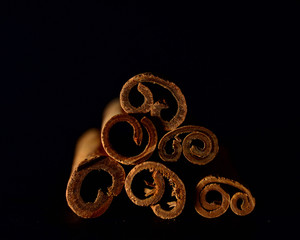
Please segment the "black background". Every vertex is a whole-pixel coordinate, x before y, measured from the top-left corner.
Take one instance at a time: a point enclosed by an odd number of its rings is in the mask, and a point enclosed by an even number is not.
[[[289,4],[265,3],[254,4],[250,2],[203,5],[193,5],[176,1],[170,4],[125,4],[76,1],[45,2],[41,3],[24,1],[19,4],[11,0],[2,10],[1,19],[1,141],[2,150],[1,177],[1,231],[4,239],[29,236],[39,239],[67,238],[71,239],[94,238],[161,238],[165,239],[186,236],[199,238],[221,236],[236,238],[262,239],[275,236],[288,237],[295,233],[299,214],[298,171],[298,130],[299,116],[297,80],[299,80],[299,1],[293,1]],[[119,197],[115,199],[107,212],[97,219],[83,220],[75,216],[66,204],[65,189],[69,177],[76,140],[87,128],[100,127],[102,110],[110,99],[118,96],[122,86],[130,77],[143,72],[151,72],[175,83],[180,87],[187,100],[188,112],[186,123],[205,126],[217,135],[220,145],[220,154],[213,162],[203,167],[195,167],[182,158],[179,164],[178,174],[186,185],[188,191],[186,209],[176,220],[160,220],[147,208],[138,207],[129,201],[124,190]],[[257,205],[253,213],[244,217],[235,216],[230,210],[218,219],[205,219],[194,211],[191,198],[195,184],[208,174],[216,174],[236,179],[249,188],[256,199]]]

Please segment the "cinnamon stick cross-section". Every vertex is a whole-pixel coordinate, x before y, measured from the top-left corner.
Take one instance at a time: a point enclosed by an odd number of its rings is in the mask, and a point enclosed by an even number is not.
[[[150,112],[150,116],[157,117],[160,119],[162,125],[166,131],[172,130],[177,128],[185,119],[187,111],[187,107],[185,98],[180,89],[180,88],[173,83],[162,79],[149,73],[143,73],[135,76],[130,79],[124,84],[122,89],[120,93],[120,104],[123,110],[127,113],[146,113]],[[169,108],[169,104],[164,100],[154,102],[153,95],[150,89],[142,83],[149,83],[156,84],[168,90],[172,94],[175,99],[177,103],[177,111],[175,115],[168,121],[164,120],[161,115],[161,110]],[[131,91],[137,85],[137,90],[142,94],[144,98],[144,102],[138,107],[133,106],[130,100],[129,96]]]
[[[148,134],[148,141],[146,146],[143,151],[139,154],[131,157],[125,156],[117,152],[113,147],[110,140],[110,131],[112,127],[118,123],[125,122],[131,125],[133,129],[133,141],[139,146],[141,145],[143,138],[143,132],[142,127],[138,120],[132,116],[125,114],[119,114],[114,116],[109,120],[107,121],[102,130],[101,137],[103,147],[106,152],[110,157],[119,162],[123,164],[130,165],[134,165],[142,162],[146,160],[151,156],[155,149],[157,144],[158,138],[156,129],[153,123],[148,118],[144,117],[140,121],[146,130]],[[124,143],[118,143],[121,144],[126,144]]]
[[[125,181],[125,189],[127,193],[128,196],[132,202],[139,206],[149,206],[155,204],[159,201],[160,201],[164,193],[165,189],[165,182],[163,176],[160,171],[158,171],[156,163],[150,161],[145,163],[135,166],[128,174]],[[145,170],[150,170],[148,171],[152,173],[153,182],[151,185],[153,189],[146,188],[144,189],[145,193],[145,199],[138,198],[133,192],[131,188],[133,180],[136,175]],[[147,185],[150,185],[149,182]]]
[[[170,169],[159,163],[150,161],[147,161],[136,166],[130,171],[125,180],[125,189],[127,194],[131,201],[137,205],[142,206],[150,206],[155,215],[163,219],[171,219],[176,217],[180,215],[184,208],[186,199],[186,192],[185,187],[183,183],[179,177],[172,171]],[[132,188],[132,182],[135,176],[143,170],[147,170],[152,173],[152,176],[154,180],[153,184],[152,184],[154,188],[151,192],[151,196],[147,198],[143,199],[138,198],[133,192]],[[176,201],[170,202],[168,204],[171,209],[167,210],[163,209],[159,203],[165,191],[165,187],[164,178],[168,179],[169,183],[172,187],[172,196],[176,198]],[[145,191],[145,197],[149,196],[148,191]]]
[[[246,215],[252,212],[255,206],[255,199],[249,190],[241,184],[235,181],[225,178],[221,177],[207,176],[200,181],[197,185],[196,190],[196,199],[195,208],[198,213],[202,216],[208,218],[215,218],[220,216],[226,212],[229,206],[234,213],[240,216]],[[207,202],[207,194],[211,191],[215,191],[219,193],[222,197],[221,202]],[[219,185],[222,184],[229,185],[242,191],[235,193],[230,199],[230,195]],[[241,200],[242,202],[240,206],[238,206],[238,201]]]
[[[162,160],[170,162],[176,162],[180,157],[182,152],[187,160],[194,164],[203,165],[207,164],[214,159],[219,150],[218,141],[217,137],[213,132],[202,126],[197,126],[189,125],[187,126],[183,126],[176,129],[165,134],[161,139],[158,145],[158,153]],[[173,153],[168,153],[166,149],[167,143],[173,139],[172,146]],[[192,144],[194,140],[198,140],[203,143],[203,147],[200,148]],[[189,134],[181,141],[180,135],[184,134]]]
[[[91,129],[84,134],[79,140],[77,144],[71,175],[69,179],[66,191],[66,199],[69,206],[78,216],[85,218],[94,218],[101,215],[109,208],[114,196],[117,196],[121,191],[123,187],[125,179],[125,172],[122,166],[118,163],[104,154],[102,147],[101,149],[100,132],[96,129]],[[93,171],[99,171],[101,170],[109,173],[112,179],[112,185],[108,188],[106,194],[99,188],[96,199],[92,202],[85,202],[81,195],[81,190],[82,184],[87,175]]]

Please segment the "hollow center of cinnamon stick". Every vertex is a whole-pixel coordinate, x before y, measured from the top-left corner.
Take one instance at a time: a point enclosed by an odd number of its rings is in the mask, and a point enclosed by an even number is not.
[[[143,129],[143,136],[144,134],[143,140],[140,146],[136,145],[136,144],[133,140],[133,129],[131,125],[126,122],[119,122],[112,126],[109,133],[109,137],[110,145],[111,143],[113,149],[120,154],[126,157],[129,157],[137,155],[141,153],[145,148],[148,142],[148,135],[145,129]]]
[[[155,186],[153,182],[154,182],[154,179],[152,177],[152,173],[151,173],[147,170],[143,170],[135,175],[134,179],[133,179],[131,187],[134,194],[134,195],[140,199],[145,199],[150,196],[154,194],[152,193],[151,195],[151,190],[153,190]]]
[[[237,204],[236,205],[238,209],[242,209],[243,200],[241,198],[237,200]]]
[[[217,191],[211,190],[212,191],[208,191],[206,195],[206,201],[209,203],[220,203],[222,202],[222,198],[221,194]]]
[[[129,100],[132,105],[133,106],[137,108],[137,107],[141,106],[144,102],[144,98],[142,94],[138,92],[137,88],[137,84],[136,86],[134,86],[131,90],[129,94]]]
[[[108,189],[112,184],[112,178],[110,174],[104,171],[94,170],[87,174],[87,175],[84,179],[81,187],[80,194],[82,198],[85,202],[94,202],[96,198],[98,193],[98,189],[102,189],[100,190],[105,194],[107,193]]]
[[[203,150],[205,146],[203,141],[202,141],[198,139],[193,139],[191,143],[191,146],[194,146],[198,148],[196,149]]]
[[[162,104],[167,104],[168,108],[164,109],[161,110],[161,116],[163,120],[167,121],[171,120],[174,115],[176,114],[178,107],[176,100],[170,91],[159,85],[150,83],[148,82],[143,82],[142,84],[149,88],[153,95],[154,104],[156,102],[164,103]],[[142,105],[144,101],[144,98],[142,94],[137,91],[137,87],[135,86],[131,91],[129,95],[129,99],[131,104],[136,107],[138,107]]]
[[[165,148],[166,153],[168,154],[172,154],[174,150],[173,147],[173,141],[167,141],[164,150]]]

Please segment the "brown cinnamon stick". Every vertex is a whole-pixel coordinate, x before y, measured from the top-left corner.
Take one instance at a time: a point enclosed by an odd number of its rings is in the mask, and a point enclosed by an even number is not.
[[[187,125],[189,126],[183,126],[176,129],[165,134],[161,139],[158,145],[158,149],[159,155],[163,161],[173,162],[177,161],[180,157],[182,152],[187,160],[194,164],[203,165],[208,163],[213,160],[218,152],[219,148],[218,144],[218,140],[214,133],[207,129],[203,127],[199,126]],[[167,153],[166,146],[168,142],[173,139],[172,145],[173,153]],[[192,144],[193,140],[200,140],[203,144],[202,149]],[[181,141],[180,135],[184,134],[189,134]]]
[[[235,181],[225,178],[221,177],[207,176],[200,181],[197,185],[196,190],[196,199],[195,208],[198,213],[202,216],[208,218],[215,218],[220,216],[226,212],[229,206],[234,213],[240,216],[246,215],[252,212],[255,206],[255,200],[250,191],[245,187],[241,184]],[[206,198],[208,191],[217,191],[222,196],[221,202],[208,202]],[[235,193],[231,198],[229,194],[221,188],[220,184],[224,184],[229,185],[238,189],[242,192]],[[238,200],[242,200],[242,204],[238,207]]]
[[[125,156],[117,152],[113,147],[110,141],[110,131],[112,127],[116,124],[121,122],[125,122],[131,125],[133,129],[133,141],[139,146],[141,145],[143,138],[143,134],[142,127],[138,120],[132,116],[125,114],[119,114],[114,116],[108,121],[106,123],[103,127],[101,137],[103,147],[106,152],[110,157],[119,162],[123,164],[130,165],[134,165],[142,162],[146,160],[151,156],[155,149],[157,144],[157,133],[156,129],[154,125],[148,118],[144,117],[140,121],[146,130],[148,134],[148,142],[146,146],[143,151],[139,154],[131,157]],[[119,144],[124,144],[123,142]]]
[[[163,219],[171,219],[176,217],[181,214],[185,205],[186,197],[186,192],[185,187],[183,183],[179,177],[172,171],[166,167],[162,164],[156,162],[148,161],[136,166],[130,171],[126,178],[125,183],[125,189],[127,194],[131,201],[137,205],[142,206],[150,206],[155,215]],[[141,199],[136,196],[135,195],[132,190],[132,182],[135,176],[143,170],[147,170],[152,173],[152,176],[154,180],[152,186],[154,186],[154,189],[150,191],[151,196],[145,199]],[[172,194],[176,199],[176,201],[168,203],[172,210],[164,210],[158,202],[160,201],[163,195],[165,190],[165,186],[164,182],[163,177],[168,178],[169,182],[173,189]],[[149,191],[145,191],[145,197],[149,196]]]
[[[102,146],[100,139],[100,131],[97,129],[90,129],[81,136],[78,141],[75,152],[71,175],[69,179],[66,191],[66,197],[69,207],[79,216],[85,218],[94,218],[100,216],[107,210],[111,203],[114,196],[117,196],[121,191],[123,187],[125,179],[125,172],[122,166],[114,160],[107,156]],[[96,199],[92,202],[86,202],[82,199],[81,190],[82,183],[88,174],[95,170],[98,171],[104,171],[109,173],[112,179],[112,185],[108,188],[106,194],[99,188]],[[113,102],[104,110],[104,123],[109,115],[116,113],[117,105]]]
[[[162,125],[166,131],[172,130],[177,128],[185,119],[187,111],[187,107],[185,98],[180,89],[174,83],[164,80],[149,73],[143,73],[135,76],[130,79],[124,84],[122,89],[120,93],[120,103],[123,110],[127,113],[146,113],[150,112],[151,117],[156,117],[160,119]],[[150,89],[142,83],[149,83],[156,84],[168,90],[172,94],[175,99],[177,103],[177,111],[170,121],[164,120],[161,116],[161,111],[169,107],[164,98],[160,101],[154,102],[153,95]],[[133,106],[130,102],[129,96],[131,91],[137,85],[137,90],[143,95],[144,101],[142,105],[138,107]]]

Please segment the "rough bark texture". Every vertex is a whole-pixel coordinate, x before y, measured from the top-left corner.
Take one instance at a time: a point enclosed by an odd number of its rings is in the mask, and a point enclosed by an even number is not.
[[[126,122],[132,126],[133,130],[133,139],[136,145],[140,146],[142,142],[143,138],[143,134],[142,127],[138,120],[132,116],[125,114],[120,114],[111,118],[104,126],[102,130],[101,138],[104,149],[109,156],[115,160],[123,164],[130,165],[134,165],[142,162],[146,160],[151,156],[155,149],[158,141],[157,133],[156,129],[154,125],[148,118],[144,117],[141,120],[142,125],[144,126],[148,134],[148,142],[144,150],[139,154],[135,156],[130,157],[124,156],[116,151],[113,147],[110,141],[109,134],[112,127],[116,124],[122,122]],[[119,144],[124,144],[123,142]]]
[[[79,216],[85,218],[93,218],[97,217],[101,215],[107,210],[111,203],[113,199],[113,197],[118,195],[121,191],[123,187],[125,178],[125,174],[124,170],[120,164],[106,156],[95,155],[91,155],[80,164],[72,173],[68,183],[66,193],[66,197],[69,207]],[[84,179],[92,170],[102,170],[107,172],[111,175],[112,179],[112,186],[110,186],[105,194],[99,189],[97,196],[94,202],[85,202],[82,198],[80,194],[81,186]]]
[[[221,177],[207,176],[200,181],[197,185],[196,190],[196,199],[195,208],[198,213],[202,216],[208,218],[215,218],[220,216],[226,212],[229,206],[234,213],[240,216],[244,216],[252,212],[255,206],[255,200],[250,191],[245,187],[241,184],[235,181],[225,178]],[[206,196],[209,191],[216,191],[220,193],[222,197],[221,203],[215,202],[209,202],[206,200]],[[229,194],[221,188],[220,184],[224,184],[229,185],[238,189],[242,192],[235,193],[231,198]],[[240,198],[242,201],[240,208],[237,203]]]
[[[184,208],[186,199],[186,192],[185,187],[183,183],[179,177],[172,171],[166,167],[162,164],[155,162],[149,161],[140,164],[134,167],[127,176],[125,182],[125,189],[128,196],[132,202],[140,206],[149,206],[153,209],[154,214],[163,219],[171,219],[176,217],[181,214]],[[147,170],[153,173],[152,175],[154,180],[153,186],[155,190],[152,191],[152,196],[143,200],[136,197],[132,191],[131,186],[133,179],[135,175],[143,170]],[[172,196],[176,197],[176,202],[172,202],[168,203],[171,208],[170,210],[165,210],[160,207],[159,201],[163,195],[165,189],[163,181],[163,176],[169,180],[169,183],[172,187]]]
[[[214,133],[204,127],[188,125],[189,126],[183,126],[176,129],[165,134],[161,139],[158,145],[158,149],[159,155],[163,161],[168,161],[173,162],[177,161],[180,157],[182,152],[187,160],[194,164],[203,165],[208,163],[213,160],[218,152],[219,148],[218,144],[218,140]],[[173,152],[170,154],[167,153],[166,148],[167,142],[173,139],[172,146]],[[203,142],[203,148],[199,148],[192,144],[192,140],[199,140]],[[183,134],[188,134],[182,141],[179,136]]]
[[[124,185],[129,199],[138,206],[150,206],[155,215],[163,219],[173,219],[180,215],[184,208],[186,200],[186,192],[185,185],[177,175],[163,164],[151,161],[146,162],[152,155],[155,150],[158,140],[157,130],[153,122],[161,126],[163,130],[168,131],[160,140],[158,146],[158,154],[163,161],[170,162],[176,162],[180,157],[182,153],[189,162],[199,165],[204,165],[212,161],[216,156],[219,150],[218,139],[213,132],[203,127],[191,125],[179,127],[185,119],[187,111],[186,101],[181,91],[174,83],[164,80],[149,73],[145,73],[134,76],[125,83],[120,94],[120,99],[113,99],[104,110],[101,131],[94,129],[87,131],[78,141],[73,162],[72,171],[66,190],[66,197],[69,207],[79,216],[85,218],[91,218],[100,216],[108,209],[114,197],[120,193]],[[208,176],[201,180],[196,187],[197,191],[195,209],[202,216],[208,218],[220,217],[230,207],[235,214],[242,216],[251,213],[255,206],[255,200],[247,188],[235,181],[221,177]],[[108,172],[112,178],[112,184],[105,193],[99,189],[94,202],[85,202],[80,195],[83,181],[90,172],[95,170]],[[133,179],[145,169],[152,174],[153,182],[144,181],[148,187],[144,188],[144,198],[137,197],[132,189]],[[120,123],[129,124],[133,130],[132,138],[134,143],[131,147],[141,146],[131,152],[133,156],[129,155],[131,150],[127,148],[127,139],[121,143],[121,135],[118,128],[113,128]],[[169,121],[162,119],[162,110],[170,107],[166,101],[174,102],[172,96],[176,100],[177,108],[176,112]],[[134,88],[144,96],[144,102],[138,107],[132,106],[130,94]],[[164,208],[161,203],[164,199],[166,186],[165,178],[172,188],[171,197],[175,197],[175,201],[166,201],[169,207]],[[155,84],[169,91],[172,95],[167,98],[168,93],[164,90],[161,96],[154,98],[150,85]],[[208,202],[207,195],[210,191],[217,191],[221,196],[221,201]],[[221,183],[241,190],[231,197],[220,185]],[[135,165],[128,174],[125,180],[124,168],[118,163],[129,165]],[[143,140],[145,129],[148,136],[148,141]],[[117,136],[117,145],[112,141]],[[162,91],[156,88],[156,95]],[[143,115],[150,113],[149,119]],[[196,141],[202,142],[201,146],[197,145]],[[153,99],[159,99],[156,103]],[[157,117],[158,121],[152,119]],[[171,146],[170,151],[166,150]],[[122,155],[123,150],[127,151]],[[119,149],[119,145],[123,147]]]
[[[90,129],[80,137],[77,143],[72,168],[71,175],[69,179],[66,191],[66,199],[69,206],[78,216],[85,218],[94,218],[101,215],[109,208],[114,196],[117,196],[121,191],[124,185],[125,177],[125,172],[122,166],[114,160],[107,156],[101,144],[100,131],[97,129]],[[94,202],[85,202],[82,198],[80,192],[83,181],[88,174],[95,170],[99,171],[102,170],[108,172],[112,178],[112,186],[110,186],[105,194],[99,189],[97,196]],[[114,111],[118,108],[113,101],[104,112],[109,115],[117,113],[119,111]]]
[[[175,129],[182,124],[185,119],[187,111],[187,107],[185,98],[180,89],[174,83],[164,80],[149,73],[145,73],[134,76],[130,79],[124,84],[122,89],[120,93],[120,104],[123,110],[127,113],[146,113],[150,112],[151,116],[159,118],[163,127],[167,131]],[[164,120],[161,116],[161,110],[169,107],[165,101],[160,101],[154,102],[153,95],[150,89],[146,86],[141,83],[148,83],[157,84],[166,89],[172,94],[175,99],[177,103],[177,111],[170,121]],[[138,107],[134,107],[130,102],[129,95],[131,91],[136,85],[138,90],[144,97],[144,101],[142,105]]]

